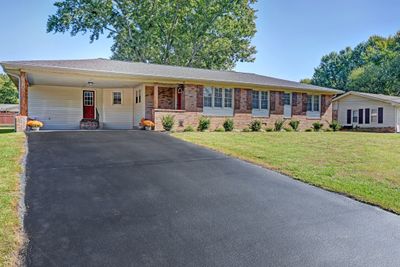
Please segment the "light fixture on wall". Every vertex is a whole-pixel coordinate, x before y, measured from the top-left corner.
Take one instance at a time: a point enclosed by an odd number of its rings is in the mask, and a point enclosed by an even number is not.
[[[89,86],[87,87],[92,87],[94,84],[94,82],[90,81],[88,81],[87,85]]]

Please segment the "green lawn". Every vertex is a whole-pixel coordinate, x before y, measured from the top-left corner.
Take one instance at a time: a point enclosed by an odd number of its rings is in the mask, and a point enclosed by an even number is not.
[[[18,249],[22,242],[22,239],[20,235],[20,225],[17,208],[20,194],[19,187],[19,177],[21,170],[20,160],[24,152],[24,145],[25,135],[21,133],[14,133],[13,129],[1,127],[0,130],[0,266],[12,266],[16,264]]]
[[[333,132],[309,133],[305,132],[253,133],[237,133],[195,132],[193,133],[173,133],[175,137],[211,148],[239,158],[247,160],[281,172],[308,183],[330,190],[343,193],[359,200],[377,205],[400,214],[400,135],[392,134]]]

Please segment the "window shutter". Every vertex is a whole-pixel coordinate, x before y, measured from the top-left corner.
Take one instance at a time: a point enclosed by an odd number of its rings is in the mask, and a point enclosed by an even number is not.
[[[365,124],[370,124],[370,110],[371,109],[367,108],[365,110]]]
[[[293,92],[295,93],[292,93],[292,106],[297,106],[297,93]]]
[[[277,93],[279,94],[279,105],[282,106],[284,105],[284,93],[282,92]]]
[[[270,92],[270,111],[275,111],[276,94],[276,93],[277,92]]]
[[[203,108],[203,92],[204,88],[200,87],[198,87],[197,90],[197,98],[196,100],[197,104],[197,108]]]
[[[251,114],[252,108],[252,90],[250,89],[245,89],[247,94],[247,103],[246,110],[250,112]]]
[[[235,88],[234,91],[234,109],[236,110],[240,110],[241,106],[240,108],[240,97],[241,89],[239,88]]]
[[[302,112],[304,116],[307,112],[307,99],[308,97],[306,93],[303,93],[302,96]]]
[[[383,107],[379,107],[378,110],[378,123],[381,124],[383,123]]]
[[[325,114],[326,110],[327,110],[326,99],[327,96],[323,95],[321,95],[321,106],[320,111],[321,109],[321,114]]]
[[[349,109],[347,111],[347,124],[351,124],[352,118],[352,111],[353,110]]]
[[[363,124],[363,116],[364,112],[363,114],[363,109],[359,109],[359,122],[357,123],[362,124]]]

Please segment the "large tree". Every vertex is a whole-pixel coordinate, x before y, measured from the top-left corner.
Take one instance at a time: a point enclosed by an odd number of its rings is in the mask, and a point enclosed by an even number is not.
[[[255,47],[251,45],[251,40],[256,33],[255,20],[255,10],[252,6],[257,0],[65,0],[54,3],[57,8],[56,14],[50,16],[47,23],[47,32],[70,32],[72,36],[81,33],[89,33],[92,42],[104,34],[113,39],[114,43],[111,49],[113,53],[112,58],[122,60],[155,63],[216,69],[232,69],[237,62],[253,62],[256,51]]]
[[[334,52],[322,57],[320,65],[316,68],[311,81],[312,84],[340,89],[347,91],[348,90],[361,91],[375,93],[383,93],[395,95],[400,95],[400,68],[398,68],[400,59],[400,32],[394,35],[386,38],[378,36],[371,36],[368,40],[357,45],[354,49],[350,48],[346,48],[338,53]]]
[[[5,74],[0,74],[0,104],[17,104],[18,102],[18,91],[16,87],[9,77]]]

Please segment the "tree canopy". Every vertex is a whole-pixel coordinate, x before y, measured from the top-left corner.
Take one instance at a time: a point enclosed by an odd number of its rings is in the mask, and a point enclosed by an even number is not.
[[[9,77],[5,74],[0,74],[0,104],[17,104],[18,102],[18,91],[16,87]]]
[[[400,95],[400,32],[394,35],[386,38],[378,36],[371,36],[366,42],[362,42],[353,49],[348,47],[338,52],[333,52],[322,57],[320,65],[315,70],[311,82],[312,84],[322,86],[340,89],[346,91],[350,90],[395,95]]]
[[[47,32],[61,33],[70,32],[73,37],[79,33],[89,33],[91,42],[97,40],[101,35],[106,34],[115,41],[111,49],[113,59],[205,68],[214,69],[232,69],[237,62],[253,62],[256,50],[250,43],[256,32],[255,19],[256,10],[252,7],[256,0],[62,0],[54,4],[57,8],[56,13],[48,18],[47,27]]]

